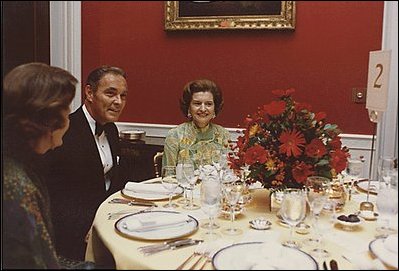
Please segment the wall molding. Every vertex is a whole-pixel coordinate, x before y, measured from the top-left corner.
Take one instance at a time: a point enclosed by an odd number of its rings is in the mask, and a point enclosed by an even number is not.
[[[81,98],[82,94],[81,89],[81,27],[81,1],[50,1],[50,65],[60,67],[68,71],[78,79],[79,83],[77,84],[75,97],[71,105],[71,110],[74,111],[81,105]]]

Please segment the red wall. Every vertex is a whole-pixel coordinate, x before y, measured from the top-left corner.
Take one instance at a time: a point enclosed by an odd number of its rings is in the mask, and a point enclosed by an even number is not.
[[[383,10],[383,1],[365,2],[316,2],[296,1],[296,31],[251,30],[191,31],[164,32],[164,2],[91,2],[82,1],[82,77],[84,81],[91,69],[103,64],[120,66],[127,71],[129,88],[128,103],[119,121],[164,124],[178,124],[185,120],[178,107],[178,101],[185,83],[194,79],[207,78],[216,81],[223,91],[225,102],[224,109],[215,121],[227,127],[237,127],[246,115],[255,111],[257,107],[272,100],[271,90],[275,89],[296,88],[295,100],[310,103],[315,111],[326,111],[329,122],[338,124],[344,133],[372,134],[373,130],[364,104],[351,103],[351,89],[355,87],[367,87],[367,79],[369,51],[381,50]]]

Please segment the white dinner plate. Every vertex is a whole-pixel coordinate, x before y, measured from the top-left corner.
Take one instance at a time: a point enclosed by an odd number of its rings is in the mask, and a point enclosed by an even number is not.
[[[369,189],[371,195],[377,195],[378,193],[378,189],[379,185],[378,181],[375,181],[371,180],[370,183],[370,190],[369,188],[369,184],[368,180],[360,180],[355,183],[355,186],[360,192],[367,193]]]
[[[198,228],[199,222],[192,216],[172,211],[149,211],[145,212],[139,212],[124,217],[115,222],[115,228],[118,233],[125,237],[144,240],[165,240],[177,238],[189,235],[195,232]],[[163,226],[152,226],[139,230],[129,230],[128,225],[136,224],[141,221],[151,221],[155,224],[161,221],[161,219],[167,217],[171,219],[177,218],[177,220],[184,216],[184,221],[172,224],[166,224]]]
[[[125,188],[121,190],[121,194],[126,197],[132,199],[138,199],[154,201],[155,200],[166,200],[169,198],[168,193],[168,191],[163,187],[161,183],[150,183],[146,184],[149,188],[153,187],[156,188],[154,192],[151,192],[151,189],[148,189],[145,193],[138,191],[128,190]],[[173,196],[174,197],[180,196],[183,192],[183,188],[179,186],[174,193]],[[155,191],[162,191],[162,193],[158,193]]]
[[[379,238],[374,240],[369,243],[369,250],[379,259],[384,263],[388,265],[397,269],[398,267],[398,254],[391,251],[387,249],[384,245],[385,238]]]
[[[214,254],[212,261],[213,265],[216,270],[249,270],[254,269],[263,270],[278,269],[299,270],[297,269],[306,270],[318,270],[318,265],[314,258],[308,254],[300,250],[293,248],[285,247],[278,243],[272,245],[275,249],[275,250],[269,252],[274,254],[276,249],[281,250],[281,257],[274,257],[270,255],[266,258],[262,250],[264,243],[260,242],[250,242],[246,243],[239,243],[223,248]]]

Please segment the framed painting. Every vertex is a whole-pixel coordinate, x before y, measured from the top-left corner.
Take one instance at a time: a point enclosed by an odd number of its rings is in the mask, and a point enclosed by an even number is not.
[[[202,30],[225,29],[288,29],[292,30],[295,29],[295,1],[165,1],[165,30]]]

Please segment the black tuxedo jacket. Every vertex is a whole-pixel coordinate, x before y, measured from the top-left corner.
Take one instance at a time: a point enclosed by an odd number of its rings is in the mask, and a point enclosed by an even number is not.
[[[58,253],[64,256],[75,259],[84,259],[86,245],[84,239],[91,226],[97,208],[109,195],[123,188],[125,182],[119,176],[117,161],[117,157],[120,153],[119,140],[117,126],[113,123],[108,123],[105,128],[105,132],[109,142],[113,159],[113,167],[109,173],[111,177],[111,185],[109,190],[105,192],[105,183],[102,163],[96,143],[88,122],[84,114],[82,107],[70,115],[70,126],[63,138],[63,145],[46,154],[47,174],[47,181],[50,197],[53,223],[54,225],[56,246]]]

